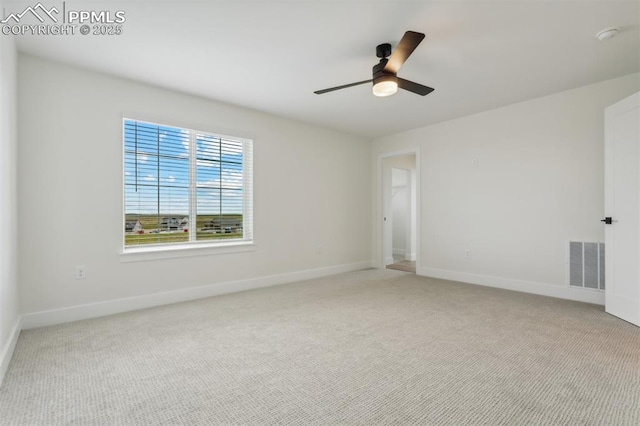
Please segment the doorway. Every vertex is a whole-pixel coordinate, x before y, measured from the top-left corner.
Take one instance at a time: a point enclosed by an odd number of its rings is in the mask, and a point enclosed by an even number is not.
[[[416,273],[416,267],[418,248],[418,193],[417,189],[418,179],[416,153],[412,152],[407,154],[393,155],[381,158],[383,215],[382,246],[383,267],[408,272]]]

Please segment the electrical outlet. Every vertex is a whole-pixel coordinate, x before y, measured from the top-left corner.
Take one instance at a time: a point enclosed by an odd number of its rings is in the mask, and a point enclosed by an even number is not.
[[[81,280],[86,278],[86,273],[85,266],[76,266],[75,277],[77,280]]]
[[[465,255],[464,257],[468,259],[472,258],[471,257],[471,249],[466,249],[465,251]]]
[[[321,254],[322,252],[322,247],[323,246],[319,245],[316,248],[316,252],[317,254]]]
[[[472,166],[474,167],[478,167],[479,165],[479,160],[477,158],[473,158],[475,159],[472,159]]]

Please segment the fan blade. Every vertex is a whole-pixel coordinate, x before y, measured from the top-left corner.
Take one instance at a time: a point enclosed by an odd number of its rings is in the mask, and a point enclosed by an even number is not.
[[[411,31],[407,31],[394,51],[388,61],[384,69],[384,73],[391,73],[396,74],[403,64],[425,37],[425,34]]]
[[[398,77],[397,79],[398,87],[404,89],[422,96],[424,96],[434,91],[434,89],[408,80],[403,79]]]
[[[313,93],[318,94],[322,94],[333,91],[351,87],[367,83],[370,83],[374,80],[371,79],[349,84],[344,85],[330,88],[316,91]]]

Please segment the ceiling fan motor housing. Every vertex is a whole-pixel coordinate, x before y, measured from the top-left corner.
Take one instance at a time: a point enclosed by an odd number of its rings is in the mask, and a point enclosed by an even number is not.
[[[383,43],[385,44],[381,44],[376,47],[376,56],[379,58],[386,58],[390,56],[391,54],[391,44],[387,43]]]
[[[382,58],[378,64],[373,67],[373,95],[380,97],[384,97],[392,95],[396,93],[398,89],[398,82],[396,74],[392,72],[384,71],[384,69],[388,61],[386,58]]]
[[[385,80],[392,78],[396,78],[396,75],[393,73],[385,72],[384,69],[388,61],[386,58],[382,58],[379,63],[374,66],[372,71],[373,75],[373,80],[374,86],[378,80]],[[386,77],[384,76],[388,77],[384,79],[381,79],[381,77]]]

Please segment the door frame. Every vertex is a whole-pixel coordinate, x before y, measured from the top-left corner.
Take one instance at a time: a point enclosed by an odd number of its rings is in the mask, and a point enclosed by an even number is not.
[[[373,265],[384,270],[385,266],[385,245],[387,242],[385,238],[385,224],[384,217],[386,198],[385,200],[384,181],[384,160],[396,157],[411,155],[415,155],[415,188],[416,196],[415,200],[416,206],[416,221],[415,225],[416,243],[416,275],[420,275],[421,261],[421,193],[420,189],[421,185],[421,172],[420,147],[413,147],[407,149],[388,152],[378,154],[378,159],[377,163],[378,171],[378,177],[377,181],[378,185],[377,193],[378,197],[378,203],[376,215],[376,223],[378,251],[375,255],[377,265]]]

